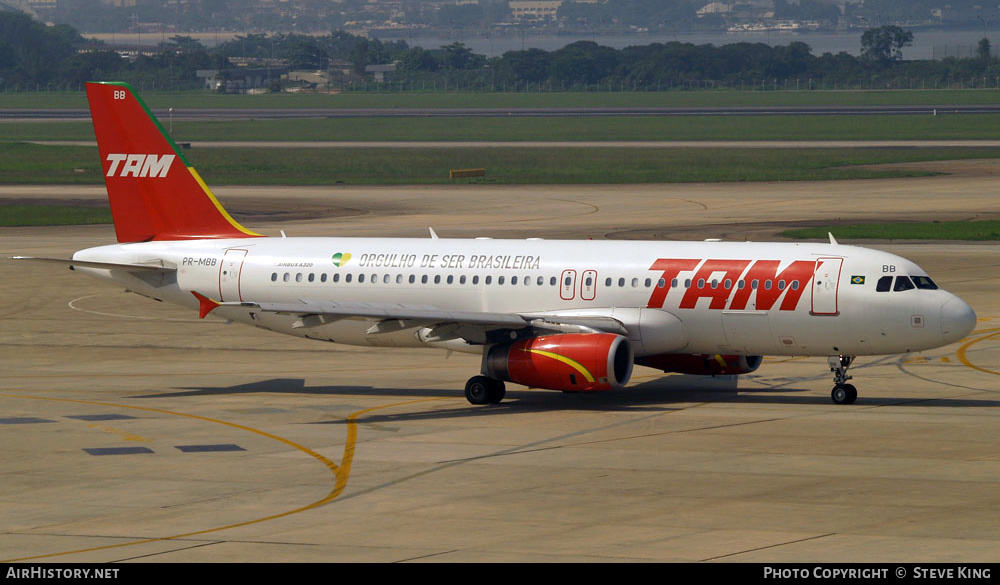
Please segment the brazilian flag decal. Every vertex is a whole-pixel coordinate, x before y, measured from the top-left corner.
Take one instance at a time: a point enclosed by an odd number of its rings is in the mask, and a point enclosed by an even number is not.
[[[859,285],[863,285],[865,282],[865,276],[855,275],[851,277],[851,284]]]

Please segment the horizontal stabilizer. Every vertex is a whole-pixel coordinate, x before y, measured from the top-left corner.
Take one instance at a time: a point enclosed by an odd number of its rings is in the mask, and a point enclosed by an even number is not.
[[[122,269],[130,271],[157,272],[161,273],[176,272],[176,268],[166,267],[161,265],[149,264],[139,264],[119,263],[86,261],[71,259],[36,257],[14,256],[11,260],[24,260],[62,264],[67,265],[71,267],[76,266],[89,268],[106,269]]]

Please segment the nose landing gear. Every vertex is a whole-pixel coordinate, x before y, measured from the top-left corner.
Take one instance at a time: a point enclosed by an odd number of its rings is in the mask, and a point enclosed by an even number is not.
[[[835,385],[831,393],[831,398],[834,403],[839,404],[853,404],[857,397],[857,390],[854,385],[847,383],[852,377],[847,375],[847,371],[854,359],[854,356],[849,356],[839,355],[837,356],[828,356],[828,362],[831,372],[833,372]]]

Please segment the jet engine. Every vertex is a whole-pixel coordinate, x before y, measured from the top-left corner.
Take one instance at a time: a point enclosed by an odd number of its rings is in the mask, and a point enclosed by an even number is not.
[[[493,346],[488,350],[485,360],[487,376],[532,387],[566,391],[590,391],[622,388],[630,380],[633,364],[633,353],[628,338],[610,333],[569,333],[530,338],[507,344]]]
[[[668,372],[699,375],[732,375],[749,373],[754,371],[762,364],[763,356],[708,354],[660,354],[637,358],[636,363]]]

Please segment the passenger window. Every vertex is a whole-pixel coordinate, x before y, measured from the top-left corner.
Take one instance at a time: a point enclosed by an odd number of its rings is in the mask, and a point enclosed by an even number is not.
[[[479,281],[479,277],[478,275],[474,275],[472,279],[472,284],[477,285],[478,285]]]
[[[518,282],[518,277],[516,276],[512,276],[511,279],[511,283],[512,285],[516,285]]]
[[[606,278],[605,285],[607,287],[611,287],[612,285],[612,279],[610,278]]]
[[[411,274],[412,275],[409,275],[408,281],[410,284],[414,284],[416,279],[415,275]]]
[[[892,276],[883,276],[877,281],[876,288],[876,292],[886,292],[890,291],[893,278]]]
[[[272,273],[271,277],[271,281],[274,282],[276,282],[278,277],[277,273]]]
[[[358,283],[364,283],[365,279],[365,275],[363,273],[358,275]]]
[[[333,274],[332,280],[334,283],[338,283],[340,280],[340,274],[338,273],[334,273],[336,274]]]
[[[908,277],[904,276],[897,276],[895,282],[893,289],[895,291],[902,291],[914,289],[915,287],[912,282]]]
[[[352,275],[353,274],[349,273],[345,276],[345,281],[346,283],[350,283],[352,280]]]
[[[441,276],[439,275],[435,275],[434,278],[434,283],[436,284],[440,284],[441,278]]]
[[[423,284],[427,284],[428,282],[428,276],[426,275],[422,275],[421,278],[421,283]]]
[[[315,274],[314,273],[310,273],[308,276],[308,281],[310,282],[314,282],[315,278]]]
[[[322,273],[320,276],[320,278],[321,282],[325,283],[327,280],[328,275],[326,273]]]
[[[492,277],[490,276],[486,276],[485,279],[485,283],[486,285],[490,285],[492,281]]]

